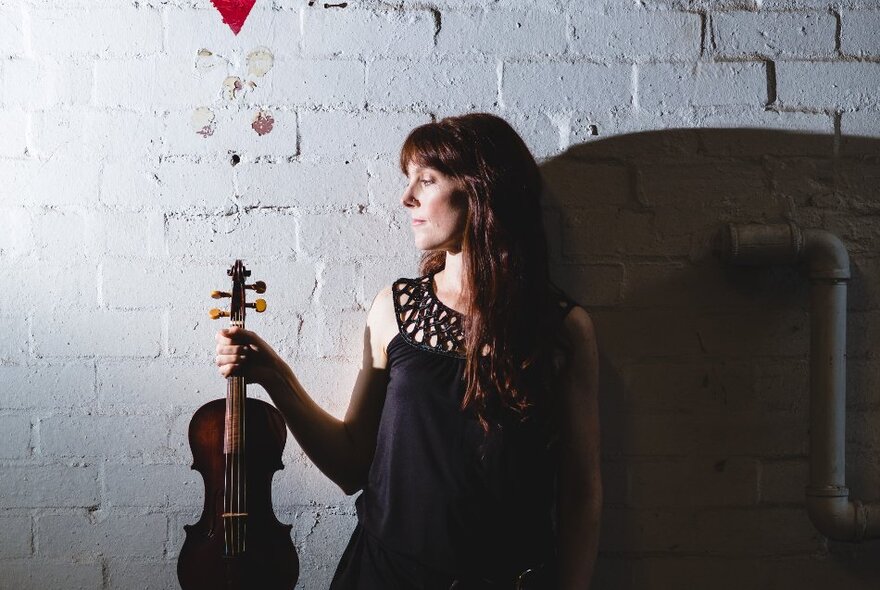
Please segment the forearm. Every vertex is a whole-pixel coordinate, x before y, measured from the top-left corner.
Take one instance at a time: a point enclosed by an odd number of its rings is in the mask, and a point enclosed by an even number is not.
[[[560,590],[588,590],[593,574],[598,550],[601,514],[601,490],[577,494],[560,493],[558,527]]]
[[[356,490],[362,477],[362,473],[369,465],[364,466],[362,455],[357,452],[353,441],[347,431],[345,423],[320,407],[305,390],[289,367],[285,365],[278,377],[262,385],[284,418],[289,429],[304,452],[323,473],[349,494]]]

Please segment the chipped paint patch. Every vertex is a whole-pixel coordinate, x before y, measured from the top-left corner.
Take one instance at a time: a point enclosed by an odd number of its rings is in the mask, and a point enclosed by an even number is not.
[[[223,83],[223,94],[226,99],[233,100],[237,98],[242,92],[244,85],[239,77],[235,76],[228,76]]]
[[[212,51],[202,48],[197,53],[195,64],[195,68],[197,71],[206,72],[216,67],[217,61]]]
[[[274,119],[270,113],[262,110],[259,110],[255,115],[251,126],[258,135],[265,135],[272,131],[274,124]]]
[[[250,52],[247,56],[246,61],[249,75],[258,78],[264,76],[273,67],[274,61],[274,56],[269,49],[262,47],[258,47]]]
[[[214,134],[214,127],[215,115],[211,109],[207,107],[199,107],[193,113],[191,119],[191,126],[196,133],[206,138]]]

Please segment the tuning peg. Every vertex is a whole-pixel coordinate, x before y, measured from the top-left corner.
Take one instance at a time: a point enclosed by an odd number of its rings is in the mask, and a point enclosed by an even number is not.
[[[261,281],[257,281],[251,285],[245,285],[245,287],[249,289],[253,289],[256,293],[261,294],[265,292],[266,286],[265,282]]]
[[[246,307],[254,308],[256,312],[261,313],[266,310],[266,303],[264,299],[258,299],[251,303],[246,303]]]
[[[214,290],[211,294],[211,298],[218,299],[226,297],[231,297],[231,293],[227,292]]]
[[[230,313],[226,311],[222,311],[216,308],[212,308],[214,309],[209,310],[209,314],[210,318],[215,320],[221,317],[229,317]]]

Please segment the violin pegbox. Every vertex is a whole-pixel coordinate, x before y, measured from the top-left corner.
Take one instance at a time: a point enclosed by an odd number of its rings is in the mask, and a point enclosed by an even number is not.
[[[246,278],[250,276],[252,272],[245,268],[241,260],[236,260],[234,264],[228,269],[227,273],[232,279],[232,288],[230,292],[214,290],[211,294],[211,298],[218,299],[227,297],[231,299],[229,311],[223,311],[217,308],[209,309],[209,316],[213,319],[218,319],[222,317],[229,317],[232,324],[244,327],[245,309],[250,307],[260,314],[266,310],[266,301],[260,298],[251,303],[246,302],[246,290],[250,289],[259,294],[265,293],[266,285],[264,281],[257,281],[252,284],[245,284]]]

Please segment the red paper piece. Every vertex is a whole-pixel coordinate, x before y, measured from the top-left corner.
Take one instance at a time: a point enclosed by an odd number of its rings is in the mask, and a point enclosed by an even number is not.
[[[256,1],[257,0],[211,0],[213,5],[217,8],[223,18],[223,22],[228,25],[235,35],[238,34]]]

